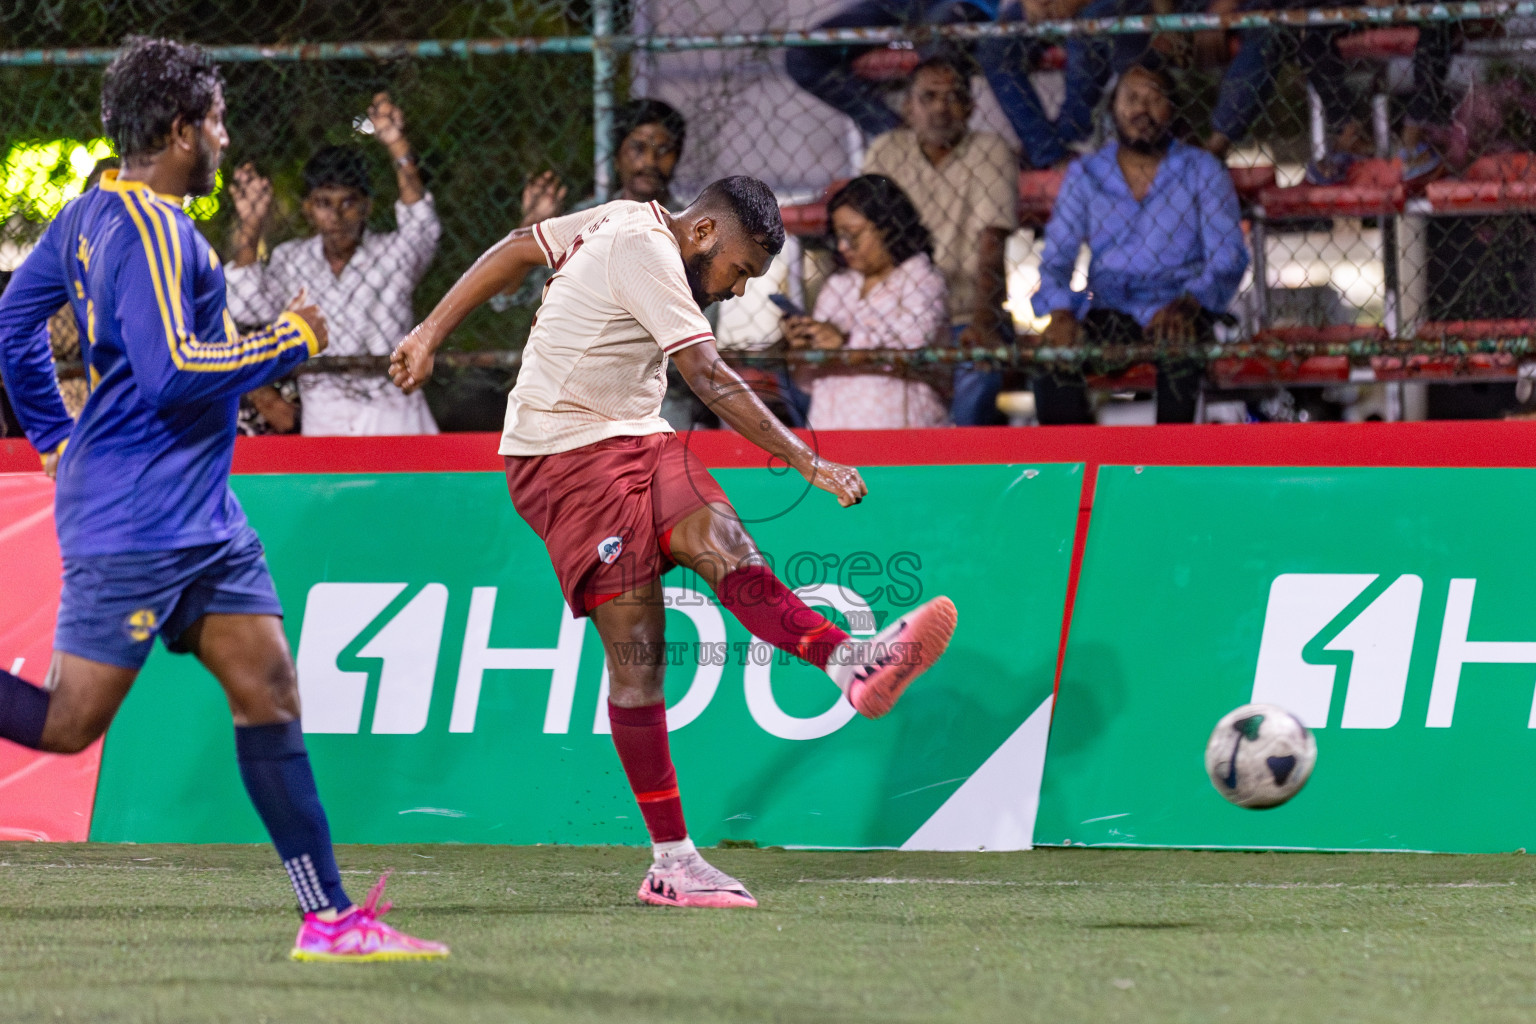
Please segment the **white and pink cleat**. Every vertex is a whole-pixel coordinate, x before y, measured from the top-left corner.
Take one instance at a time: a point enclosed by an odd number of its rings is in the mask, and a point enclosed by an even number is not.
[[[651,866],[638,892],[639,899],[647,903],[664,906],[715,908],[757,907],[757,902],[739,881],[710,865],[696,852],[691,852],[665,862]]]
[[[951,599],[941,596],[920,605],[869,639],[851,639],[834,650],[827,671],[844,692],[851,705],[863,716],[874,720],[888,713],[912,682],[934,665],[947,648],[957,626],[957,611]]]
[[[314,912],[306,913],[290,955],[292,959],[308,961],[362,962],[441,959],[450,955],[445,944],[415,938],[398,931],[379,920],[391,907],[390,903],[378,904],[389,875],[387,871],[372,888],[362,906],[354,906],[333,920],[324,920]]]

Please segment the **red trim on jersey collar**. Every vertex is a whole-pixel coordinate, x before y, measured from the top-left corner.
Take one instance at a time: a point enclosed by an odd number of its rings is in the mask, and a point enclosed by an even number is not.
[[[659,224],[665,226],[666,222],[658,202],[653,200],[647,204],[651,209],[653,213],[657,218]]]

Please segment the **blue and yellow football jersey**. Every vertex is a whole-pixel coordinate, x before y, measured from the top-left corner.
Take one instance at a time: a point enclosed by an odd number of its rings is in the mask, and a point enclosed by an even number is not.
[[[0,301],[0,373],[29,440],[40,451],[50,451],[69,439],[57,476],[56,523],[64,557],[169,550],[229,540],[244,524],[244,514],[228,486],[240,395],[282,376],[317,351],[316,337],[300,318],[287,312],[269,327],[241,336],[226,307],[224,274],[219,259],[176,200],[157,195],[141,182],[123,182],[110,170],[98,186],[65,207],[15,274]],[[72,424],[57,391],[46,329],[47,320],[68,301],[80,327],[82,355],[91,390],[78,422]]]

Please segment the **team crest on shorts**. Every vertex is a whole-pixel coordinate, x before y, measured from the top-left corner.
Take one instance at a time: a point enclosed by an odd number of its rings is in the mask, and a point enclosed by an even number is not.
[[[596,546],[599,560],[605,564],[612,564],[621,555],[623,548],[623,539],[619,536],[610,536],[602,541]]]
[[[157,615],[153,610],[145,608],[134,611],[127,618],[125,622],[125,630],[130,639],[136,642],[141,642],[151,639],[157,631],[159,626]]]

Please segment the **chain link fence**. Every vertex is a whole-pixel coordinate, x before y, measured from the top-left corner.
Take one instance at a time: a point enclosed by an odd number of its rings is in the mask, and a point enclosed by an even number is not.
[[[1536,3],[1331,7],[1254,0],[846,0],[610,0],[480,3],[135,3],[57,0],[0,7],[0,270],[17,266],[50,218],[110,159],[97,111],[101,71],[124,34],[172,35],[211,47],[224,68],[230,142],[218,192],[190,209],[230,267],[274,275],[283,248],[308,245],[333,326],[328,376],[377,379],[398,323],[420,319],[478,255],[513,228],[597,197],[653,198],[678,209],[711,180],[738,172],[762,178],[779,194],[792,241],[765,278],[715,314],[721,346],[797,418],[820,401],[823,424],[987,420],[996,390],[1017,418],[1082,418],[1109,393],[1150,393],[1163,380],[1167,419],[1197,414],[1190,399],[1204,380],[1204,410],[1237,400],[1245,417],[1483,415],[1516,409],[1527,394],[1519,368],[1536,333]],[[495,429],[539,300],[534,286],[479,309],[457,333],[429,401],[442,429]],[[332,146],[354,155],[373,198],[365,219],[372,236],[410,235],[411,259],[317,237],[312,159]],[[368,116],[381,92],[403,117],[405,161]],[[419,173],[437,226],[429,242],[417,229],[404,171]],[[902,198],[865,186],[838,191],[869,171],[893,180]],[[71,360],[67,325],[55,332],[61,363]],[[866,387],[870,377],[901,380],[900,389]],[[698,419],[679,395],[668,414]]]

